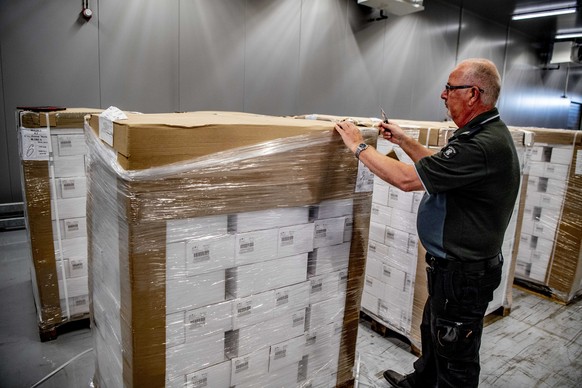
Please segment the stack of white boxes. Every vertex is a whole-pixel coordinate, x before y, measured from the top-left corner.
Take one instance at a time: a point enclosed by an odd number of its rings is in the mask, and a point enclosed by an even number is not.
[[[166,236],[167,245],[166,290],[166,387],[252,387],[279,386],[294,387],[318,379],[330,387],[335,386],[344,308],[352,222],[352,200],[333,200],[315,206],[284,208],[168,221]]]
[[[374,182],[366,272],[364,291],[362,298],[362,307],[365,312],[371,313],[373,317],[378,318],[387,326],[406,335],[410,335],[414,295],[414,284],[416,272],[418,249],[418,236],[416,230],[416,223],[417,211],[423,192],[405,192],[387,183],[376,177]],[[400,149],[383,139],[378,139],[378,152],[388,154],[393,150],[401,160],[408,163],[413,163]]]
[[[51,142],[54,170],[54,175],[51,180],[51,210],[55,251],[57,262],[57,273],[59,281],[59,290],[61,307],[63,315],[70,316],[89,312],[87,268],[86,196],[87,190],[85,168],[85,162],[86,146],[83,128],[62,130],[57,129],[51,130]]]
[[[86,204],[87,184],[85,161],[87,150],[83,126],[83,116],[99,110],[84,108],[69,108],[52,112],[18,111],[20,156],[23,168],[23,189],[26,200],[27,227],[32,248],[33,274],[33,292],[40,319],[41,339],[53,339],[55,327],[67,320],[87,318],[89,313]]]
[[[573,146],[537,143],[529,150],[526,174],[528,174],[526,197],[516,267],[516,276],[538,282],[545,282],[554,247],[556,234],[561,217],[563,203],[565,198],[570,166],[573,156]]]

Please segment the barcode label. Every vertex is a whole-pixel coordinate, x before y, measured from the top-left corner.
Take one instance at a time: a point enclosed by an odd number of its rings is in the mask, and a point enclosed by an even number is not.
[[[62,189],[65,190],[75,190],[75,181],[73,180],[64,180],[66,181],[62,181]]]
[[[285,295],[277,295],[276,304],[276,306],[278,306],[286,304],[289,302],[289,295],[287,294],[283,294]]]
[[[280,244],[282,246],[288,246],[293,245],[294,241],[294,236],[291,234],[282,233],[281,235]]]
[[[193,263],[198,263],[208,261],[210,260],[210,251],[207,247],[200,249],[196,246],[192,248],[192,255]]]
[[[59,146],[62,148],[72,148],[72,141],[69,139],[64,139],[59,142]]]
[[[192,328],[195,328],[204,326],[206,322],[206,319],[205,314],[197,315],[193,314],[189,314],[189,321],[191,325]]]
[[[200,388],[207,387],[208,385],[208,379],[206,375],[193,379],[189,382],[191,382],[191,385],[190,386],[194,388]]]
[[[249,363],[248,359],[246,359],[244,360],[236,361],[235,366],[235,373],[243,372],[244,371],[249,369]]]
[[[252,240],[249,241],[241,240],[239,244],[239,252],[242,253],[249,253],[254,251],[254,241]]]
[[[274,358],[275,360],[279,359],[287,357],[286,356],[286,348],[277,348],[275,349]]]

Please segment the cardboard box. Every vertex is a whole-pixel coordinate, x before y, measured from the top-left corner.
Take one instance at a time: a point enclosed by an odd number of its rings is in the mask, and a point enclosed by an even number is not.
[[[191,373],[212,365],[225,361],[224,348],[224,342],[225,340],[224,333],[219,332],[210,334],[198,338],[196,342],[187,342],[167,349],[166,354],[166,379],[171,380],[185,376]]]
[[[166,286],[166,312],[170,313],[204,306],[220,302],[225,300],[225,270],[215,271],[215,272],[188,277],[168,280]],[[198,296],[194,299],[192,295]]]
[[[306,223],[297,225],[282,227],[278,229],[278,236],[277,257],[285,257],[313,251],[314,237],[314,223]]]
[[[85,155],[87,151],[86,146],[84,133],[83,135],[82,129],[79,133],[75,133],[75,131],[71,131],[66,134],[60,134],[52,135],[51,137],[53,153],[56,158],[62,157],[71,156]]]
[[[279,315],[291,311],[296,311],[308,307],[309,303],[310,281],[305,281],[300,283],[285,287],[275,289],[273,293],[274,301],[274,315]]]
[[[190,388],[201,387],[230,388],[231,384],[231,361],[227,361],[186,375],[186,387]],[[176,385],[183,388],[183,381],[180,381],[182,385]]]
[[[294,207],[290,208],[269,209],[260,211],[244,212],[233,215],[229,217],[229,229],[237,233],[241,233],[266,229],[275,229],[295,225],[308,223],[309,217],[309,207]]]
[[[390,186],[375,175],[374,182],[374,188],[372,196],[372,200],[373,204],[376,204],[384,206],[388,206],[389,202],[390,192]]]
[[[317,205],[312,207],[312,217],[319,220],[331,218],[336,218],[344,216],[351,216],[353,213],[353,199],[349,199],[333,200],[329,200],[323,201]]]
[[[296,337],[271,346],[270,350],[269,373],[272,374],[276,371],[280,370],[285,367],[288,367],[299,362],[303,358],[303,354],[305,345],[305,340],[303,335]]]
[[[274,318],[275,299],[273,295],[274,291],[268,291],[266,292],[252,295],[244,298],[236,299],[233,304],[233,309],[232,313],[233,319],[233,328],[238,329],[242,327],[248,326],[269,320]]]
[[[315,276],[347,269],[349,264],[350,242],[318,248],[309,254],[308,267],[309,276]]]
[[[217,237],[227,235],[229,232],[227,215],[213,215],[211,216],[204,216],[182,219],[171,219],[167,221],[166,232],[166,242],[171,243],[200,238]]]
[[[249,295],[279,288],[305,281],[307,277],[307,253],[303,254],[235,267],[227,270],[227,292],[234,297],[244,297]]]
[[[344,242],[344,232],[346,221],[346,217],[336,217],[338,218],[318,219],[314,221],[314,248],[322,247],[340,244]]]
[[[311,304],[319,302],[327,299],[339,297],[338,295],[345,292],[347,283],[348,274],[348,270],[340,270],[329,273],[325,273],[321,275],[310,277],[310,295],[309,299]]]
[[[188,342],[196,342],[197,339],[205,335],[220,332],[225,332],[233,329],[234,325],[233,316],[233,311],[235,308],[235,302],[232,300],[185,311],[184,325],[185,333],[185,340]]]
[[[246,232],[237,234],[235,242],[235,264],[237,266],[271,260],[277,258],[278,248],[278,228],[273,229],[269,229]]]
[[[268,347],[256,351],[250,354],[231,359],[231,384],[235,386],[239,386],[249,382],[255,382],[259,379],[268,374],[270,349]]]

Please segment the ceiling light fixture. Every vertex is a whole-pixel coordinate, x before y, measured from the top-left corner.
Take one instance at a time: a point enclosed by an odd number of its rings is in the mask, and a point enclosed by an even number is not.
[[[581,32],[569,33],[564,33],[556,34],[555,39],[570,39],[582,37],[582,30]]]
[[[566,14],[575,13],[576,11],[576,7],[571,7],[569,8],[564,8],[541,11],[516,14],[512,16],[512,20],[521,20],[535,18],[551,16]]]

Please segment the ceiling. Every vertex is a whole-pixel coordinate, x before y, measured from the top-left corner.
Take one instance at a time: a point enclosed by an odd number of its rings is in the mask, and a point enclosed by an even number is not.
[[[511,28],[521,32],[531,37],[533,42],[537,42],[541,46],[549,47],[553,43],[556,32],[567,30],[575,30],[582,31],[582,0],[442,0],[448,3],[455,5],[479,15],[487,19],[494,20],[504,25],[510,24]],[[574,3],[577,7],[577,12],[573,14],[562,15],[516,21],[512,21],[511,18],[514,13],[532,11],[536,8],[558,8],[568,3]],[[582,43],[582,39],[578,38],[578,42]],[[424,0],[426,5],[429,0]]]

